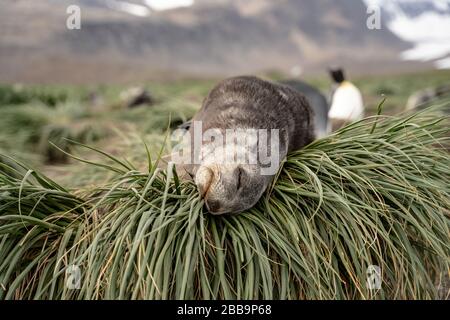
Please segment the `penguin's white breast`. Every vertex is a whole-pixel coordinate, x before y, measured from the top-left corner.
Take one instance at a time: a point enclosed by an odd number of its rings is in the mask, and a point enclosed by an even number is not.
[[[332,104],[328,115],[330,119],[337,119],[342,120],[353,121],[358,120],[362,118],[364,114],[364,108],[363,103],[362,96],[359,90],[353,85],[348,83],[344,83],[336,89],[332,99]]]

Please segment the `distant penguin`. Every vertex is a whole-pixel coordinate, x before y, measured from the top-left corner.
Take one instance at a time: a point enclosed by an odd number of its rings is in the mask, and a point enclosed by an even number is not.
[[[330,120],[335,123],[343,124],[362,119],[364,115],[364,108],[362,95],[358,88],[353,84],[345,79],[344,71],[341,69],[333,69],[329,71],[334,83],[334,89],[331,96],[331,106],[328,115]]]
[[[320,138],[326,136],[331,133],[331,124],[328,119],[329,105],[326,98],[319,90],[308,84],[302,81],[296,80],[284,80],[279,82],[288,86],[301,93],[305,96],[314,112],[314,117],[315,137]]]
[[[420,110],[426,107],[431,103],[441,98],[446,96],[450,96],[450,84],[445,85],[441,85],[435,88],[428,88],[417,92],[410,96],[406,106],[406,110]]]

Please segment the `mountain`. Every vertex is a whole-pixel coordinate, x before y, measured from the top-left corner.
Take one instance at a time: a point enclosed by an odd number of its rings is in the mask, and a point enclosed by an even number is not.
[[[382,10],[382,14],[386,17],[387,21],[386,25],[393,33],[403,40],[413,44],[413,48],[405,51],[400,55],[403,60],[432,61],[436,67],[441,69],[450,68],[450,0],[365,0],[366,5],[371,6],[379,6]]]
[[[412,2],[404,6],[405,0],[397,1],[400,6],[389,11],[383,7],[382,26],[381,30],[369,30],[366,25],[368,4],[363,1],[331,0],[177,0],[17,0],[0,2],[0,82],[123,82],[149,79],[175,77],[182,75],[209,77],[253,73],[274,70],[292,74],[307,73],[323,73],[329,65],[342,65],[354,73],[392,72],[428,68],[432,66],[432,61],[416,62],[409,58],[417,43],[398,31],[395,24],[397,12],[407,12],[414,19],[431,10],[441,10],[446,14],[448,7],[414,6]],[[78,5],[81,9],[81,30],[67,30],[66,25],[66,7],[72,4]]]

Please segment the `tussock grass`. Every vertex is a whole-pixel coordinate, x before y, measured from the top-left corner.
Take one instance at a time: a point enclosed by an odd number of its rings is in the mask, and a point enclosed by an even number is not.
[[[0,106],[7,105],[17,105],[24,104],[32,102],[37,102],[45,104],[49,106],[55,106],[60,103],[63,103],[69,100],[69,97],[74,95],[61,88],[53,87],[54,88],[44,87],[46,88],[37,86],[33,88],[22,86],[24,85],[6,85],[2,84],[0,87]]]
[[[89,111],[76,103],[66,103],[54,107],[50,107],[42,104],[38,104],[14,106],[6,106],[2,108],[1,113],[0,124],[2,135],[0,139],[0,146],[4,150],[12,152],[32,152],[41,156],[43,160],[49,163],[62,162],[67,160],[66,155],[54,149],[49,142],[57,144],[65,151],[71,151],[70,139],[86,143],[92,143],[108,135],[110,131],[107,125],[89,118]]]
[[[449,269],[450,245],[449,237],[450,217],[450,159],[445,147],[449,141],[449,121],[429,110],[413,116],[391,117],[377,116],[349,125],[330,137],[317,141],[288,157],[273,184],[254,208],[240,215],[217,217],[206,214],[193,183],[180,181],[171,169],[162,172],[149,158],[148,173],[137,170],[127,161],[105,155],[108,161],[96,163],[117,176],[108,185],[87,189],[67,190],[23,165],[25,172],[19,179],[20,171],[4,164],[0,179],[0,299],[195,299],[413,299],[437,297],[436,280]],[[381,267],[382,283],[380,290],[369,290],[367,270],[371,264]],[[71,265],[78,265],[81,271],[80,290],[68,289],[66,269]]]

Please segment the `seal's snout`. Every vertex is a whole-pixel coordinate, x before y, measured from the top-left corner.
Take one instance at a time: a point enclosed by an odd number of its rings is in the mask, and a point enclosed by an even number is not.
[[[222,212],[220,212],[221,208],[220,202],[216,200],[206,199],[205,198],[205,203],[207,208],[210,213],[215,215],[222,214]]]
[[[212,185],[216,185],[217,181],[215,181],[215,174],[212,168],[207,166],[201,166],[198,170],[195,177],[195,182],[202,198],[204,199],[207,210],[212,214],[218,215],[223,213],[223,206],[220,200],[216,199],[217,194],[217,188]]]
[[[214,175],[213,171],[208,167],[204,166],[201,166],[195,176],[195,182],[202,198],[205,198],[211,185],[213,181]]]

